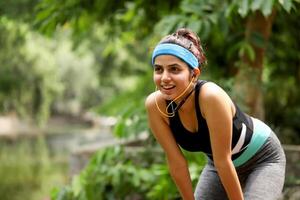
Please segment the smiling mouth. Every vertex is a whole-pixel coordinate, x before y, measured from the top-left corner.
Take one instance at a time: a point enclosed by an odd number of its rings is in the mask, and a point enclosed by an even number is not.
[[[170,90],[176,87],[174,86],[161,86],[162,89],[166,90]]]

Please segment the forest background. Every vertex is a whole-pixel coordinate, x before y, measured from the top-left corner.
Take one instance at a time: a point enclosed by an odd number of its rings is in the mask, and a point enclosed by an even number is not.
[[[203,44],[209,62],[203,70],[201,78],[213,81],[221,85],[242,108],[246,112],[267,122],[275,131],[283,144],[300,144],[300,39],[299,34],[300,0],[233,0],[217,1],[186,0],[158,1],[134,0],[108,1],[104,0],[13,0],[15,1],[0,1],[0,115],[5,116],[13,116],[37,128],[43,129],[52,117],[58,115],[81,118],[87,111],[100,116],[112,116],[117,119],[114,128],[114,137],[123,138],[137,137],[141,133],[146,133],[148,138],[143,151],[129,156],[122,147],[109,148],[96,154],[88,166],[79,175],[57,183],[53,174],[56,168],[66,169],[65,165],[53,165],[42,134],[32,142],[1,139],[1,169],[0,194],[4,199],[24,199],[24,194],[30,199],[39,199],[47,194],[54,199],[116,199],[120,198],[141,199],[177,199],[178,194],[168,175],[161,153],[156,156],[150,153],[152,148],[157,146],[147,126],[144,104],[145,97],[154,90],[150,60],[152,50],[161,37],[181,27],[187,27],[198,33]],[[191,160],[192,177],[195,182],[205,159],[201,156],[187,155]],[[50,176],[52,183],[44,183]],[[299,182],[298,178],[288,181]]]

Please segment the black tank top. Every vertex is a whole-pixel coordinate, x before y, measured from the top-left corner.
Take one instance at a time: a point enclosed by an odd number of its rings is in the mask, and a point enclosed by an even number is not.
[[[202,85],[208,81],[199,80],[195,87],[195,102],[196,114],[198,122],[198,131],[194,133],[187,130],[183,125],[181,121],[177,110],[174,117],[169,117],[170,127],[173,135],[177,143],[182,148],[188,151],[195,152],[203,152],[207,154],[212,159],[212,152],[208,127],[206,121],[201,114],[198,98]],[[243,130],[245,133],[243,139],[243,143],[240,149],[232,157],[233,160],[240,155],[245,149],[249,143],[251,139],[253,131],[253,124],[251,118],[246,114],[242,112],[235,103],[236,111],[234,118],[233,116],[232,132],[233,130],[232,139],[232,150],[238,142]],[[169,106],[168,112],[172,112],[171,109],[172,106]],[[176,107],[176,103],[173,101],[173,107]],[[168,105],[171,101],[166,101]]]

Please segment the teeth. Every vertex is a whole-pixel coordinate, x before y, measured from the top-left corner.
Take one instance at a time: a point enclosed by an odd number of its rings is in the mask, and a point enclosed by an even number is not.
[[[175,86],[162,86],[162,88],[166,89],[170,89],[174,87]]]

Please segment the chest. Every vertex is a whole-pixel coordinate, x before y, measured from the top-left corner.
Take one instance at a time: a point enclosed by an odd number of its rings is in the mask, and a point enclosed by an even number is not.
[[[195,118],[193,121],[192,113],[190,113],[190,116],[185,116],[181,115],[181,116],[177,114],[172,118],[170,118],[170,127],[173,135],[177,143],[184,149],[188,151],[192,151],[196,152],[201,151],[206,153],[211,154],[211,147],[209,133],[207,125],[205,120],[202,117],[199,121],[195,113],[194,119]],[[181,121],[184,120],[186,121]]]
[[[178,114],[178,118],[180,121],[182,125],[182,127],[192,134],[194,134],[198,132],[198,121],[197,116],[195,110],[191,110],[187,112],[183,112],[179,111]]]

